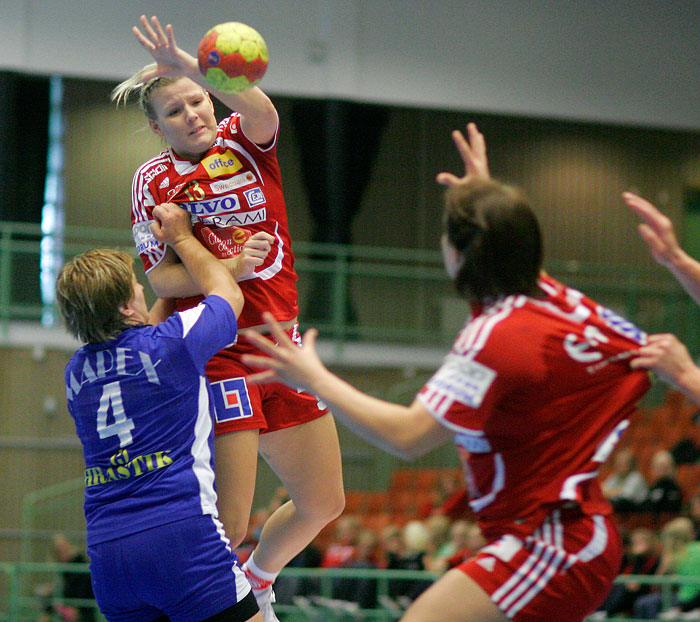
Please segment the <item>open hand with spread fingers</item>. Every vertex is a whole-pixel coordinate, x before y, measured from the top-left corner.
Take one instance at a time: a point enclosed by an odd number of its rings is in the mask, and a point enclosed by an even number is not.
[[[467,123],[467,138],[458,130],[452,131],[452,137],[465,167],[465,175],[460,177],[448,172],[442,172],[437,175],[436,180],[440,185],[451,186],[465,184],[476,179],[490,179],[486,149],[486,145],[483,134],[479,131],[475,123]]]
[[[262,315],[266,322],[273,341],[255,331],[246,332],[245,336],[251,343],[269,356],[243,355],[243,361],[246,365],[265,370],[246,378],[248,383],[261,384],[272,382],[281,382],[293,388],[298,388],[313,391],[313,383],[327,371],[316,350],[316,341],[318,333],[316,329],[310,329],[303,335],[301,347],[294,342],[279,325],[271,313],[266,312]]]

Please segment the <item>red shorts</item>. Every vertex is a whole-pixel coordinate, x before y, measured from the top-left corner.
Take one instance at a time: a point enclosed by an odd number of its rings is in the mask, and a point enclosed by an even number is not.
[[[622,545],[616,528],[610,517],[598,515],[586,516],[572,510],[554,510],[533,535],[523,540],[512,535],[505,535],[492,544],[481,549],[478,554],[458,567],[482,587],[508,618],[517,622],[579,622],[596,609],[607,595],[620,568],[622,553]]]
[[[295,390],[281,383],[274,383],[262,385],[251,385],[246,382],[246,377],[259,371],[243,364],[240,357],[244,354],[265,354],[248,342],[242,337],[240,342],[216,354],[209,362],[206,368],[206,374],[211,386],[216,409],[215,434],[219,434],[250,429],[259,429],[261,433],[271,432],[311,421],[320,417],[328,412],[324,404],[310,393]],[[297,326],[286,332],[294,342],[300,343]]]

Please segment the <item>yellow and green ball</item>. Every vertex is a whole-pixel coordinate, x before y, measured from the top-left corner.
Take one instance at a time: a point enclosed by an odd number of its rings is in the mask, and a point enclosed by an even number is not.
[[[267,68],[269,56],[267,47],[263,38],[254,28],[239,22],[226,22],[215,26],[208,31],[200,42],[197,54],[199,69],[207,83],[215,89],[227,93],[235,93],[245,91],[260,82]]]

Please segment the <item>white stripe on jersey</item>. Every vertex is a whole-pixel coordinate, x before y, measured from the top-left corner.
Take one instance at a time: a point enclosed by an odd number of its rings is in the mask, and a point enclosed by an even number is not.
[[[485,313],[470,321],[461,332],[456,341],[449,356],[462,356],[467,360],[473,360],[485,345],[491,333],[497,324],[507,318],[514,309],[523,305],[526,300],[525,296],[518,295],[505,298],[492,308],[493,310]],[[483,431],[461,427],[447,421],[443,418],[454,402],[454,397],[444,390],[432,388],[429,380],[424,392],[418,396],[419,399],[431,414],[443,425],[454,431],[482,435]]]
[[[215,144],[219,144],[237,151],[245,157],[254,169],[260,184],[264,185],[264,179],[256,160],[243,146],[234,139],[219,137],[215,140]]]
[[[507,581],[491,595],[492,600],[509,618],[513,617],[547,586],[552,577],[560,570],[569,567],[578,561],[588,562],[603,553],[607,545],[608,535],[604,517],[599,515],[593,516],[594,532],[590,541],[578,554],[570,553],[563,548],[564,530],[559,510],[553,512],[535,532],[526,539],[534,548],[528,557]]]
[[[608,531],[606,526],[604,517],[600,515],[593,515],[594,529],[594,534],[592,539],[589,544],[576,554],[576,558],[583,562],[588,562],[602,554],[607,546],[608,540]]]
[[[277,253],[274,262],[266,268],[258,272],[253,272],[249,275],[238,279],[238,282],[254,278],[259,278],[266,280],[276,275],[282,268],[284,256],[284,243],[278,232],[279,223],[275,222],[274,234],[278,241]]]
[[[186,337],[191,329],[198,320],[204,309],[204,304],[200,304],[195,307],[182,311],[179,313],[181,321],[183,325],[183,338]]]
[[[238,603],[250,592],[251,588],[250,584],[244,573],[238,563],[233,565],[231,569],[234,574],[235,580],[235,592]],[[227,549],[231,552],[230,541],[224,531],[223,525],[216,516],[212,516],[213,522],[221,539],[225,544]]]
[[[153,208],[155,205],[155,200],[151,193],[145,180],[147,172],[155,167],[162,165],[169,166],[171,160],[167,152],[162,152],[161,154],[149,160],[139,167],[135,173],[132,181],[131,198],[131,218],[134,223],[147,223],[153,220],[152,216],[148,212],[146,208]],[[165,253],[165,246],[159,243],[159,246],[141,253],[147,257],[151,267],[149,270],[156,266],[162,259]]]
[[[493,502],[499,492],[504,489],[505,481],[505,467],[502,456],[500,452],[493,453],[493,468],[494,472],[492,480],[491,490],[487,493],[475,499],[469,501],[470,506],[474,512],[478,512]]]
[[[210,514],[218,517],[216,502],[217,498],[214,486],[214,472],[211,466],[211,453],[208,441],[213,424],[210,409],[209,393],[207,381],[204,376],[200,376],[197,418],[194,429],[195,439],[192,445],[191,452],[194,458],[193,469],[194,474],[199,484],[200,492],[200,502],[203,514]]]
[[[468,324],[460,336],[453,349],[461,353],[465,353],[471,360],[482,350],[495,326],[500,322],[510,315],[514,308],[521,307],[524,303],[526,298],[519,295],[517,296],[508,296],[483,314]]]

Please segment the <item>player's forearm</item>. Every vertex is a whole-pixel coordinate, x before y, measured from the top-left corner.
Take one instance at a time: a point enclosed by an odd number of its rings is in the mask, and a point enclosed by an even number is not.
[[[181,298],[202,295],[203,291],[192,277],[183,263],[168,263],[164,261],[148,273],[148,278],[155,293],[161,298]],[[226,269],[230,273],[235,276],[239,266],[237,257],[217,259]]]
[[[362,392],[333,374],[327,370],[315,377],[311,390],[324,401],[334,416],[357,435],[385,450],[403,459],[411,459],[421,455],[436,446],[431,430],[434,426],[425,424],[427,420],[413,417],[408,407],[388,402]],[[437,445],[445,440],[441,438]]]
[[[184,264],[180,263],[168,263],[162,262],[146,274],[154,291],[159,298],[180,298],[201,295],[202,291],[193,279]]]
[[[691,297],[700,305],[700,263],[683,251],[679,251],[674,257],[672,261],[667,264],[668,268],[674,276]]]
[[[243,295],[238,285],[227,267],[213,255],[197,240],[191,235],[178,240],[174,244],[174,249],[188,271],[196,290],[205,296],[216,294],[229,301],[237,316],[243,305]]]
[[[700,407],[700,368],[694,365],[693,366],[689,366],[680,374],[675,378],[675,383],[679,390],[690,400],[696,405]]]

